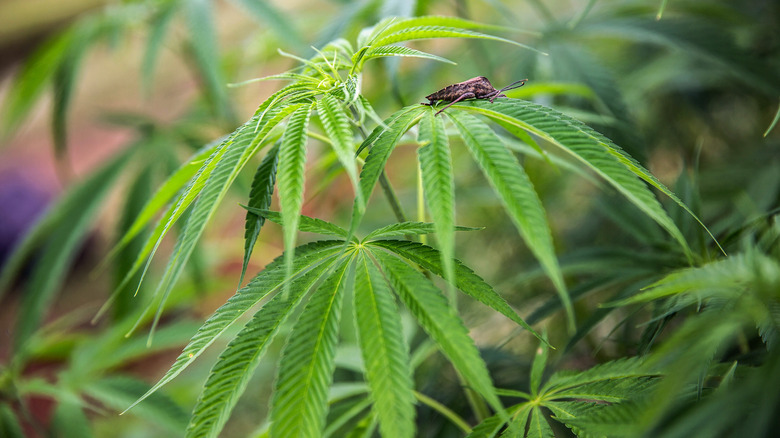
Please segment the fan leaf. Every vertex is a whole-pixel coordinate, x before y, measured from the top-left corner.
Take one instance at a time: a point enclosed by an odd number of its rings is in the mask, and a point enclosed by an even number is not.
[[[415,431],[414,416],[414,399],[408,347],[403,337],[399,313],[386,282],[372,262],[364,254],[357,260],[354,300],[354,315],[358,330],[358,337],[371,395],[374,402],[374,412],[379,420],[379,426],[383,436],[401,437],[413,437]]]
[[[346,287],[348,262],[343,260],[332,274],[319,286],[304,309],[289,337],[280,360],[278,375],[271,404],[271,417],[270,435],[278,437],[319,437],[324,426],[327,409],[327,392],[332,380],[335,365],[334,358],[338,336],[339,322],[344,292]]]

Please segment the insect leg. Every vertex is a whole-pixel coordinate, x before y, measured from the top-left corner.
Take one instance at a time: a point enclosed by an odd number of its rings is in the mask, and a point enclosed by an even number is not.
[[[456,99],[451,102],[443,108],[436,113],[435,115],[437,115],[454,104],[462,100],[468,99],[475,98],[475,94],[472,92],[468,92],[462,94]]]

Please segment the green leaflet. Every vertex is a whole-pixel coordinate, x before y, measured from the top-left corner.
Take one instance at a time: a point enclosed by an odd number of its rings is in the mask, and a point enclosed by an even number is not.
[[[28,57],[21,70],[15,77],[4,100],[3,109],[2,134],[7,134],[13,131],[26,116],[46,86],[50,85],[49,81],[52,77],[60,63],[67,53],[67,49],[74,39],[74,29],[70,29],[42,43],[32,55]]]
[[[442,351],[471,388],[483,397],[494,410],[503,412],[503,408],[497,396],[489,375],[488,370],[466,328],[444,295],[419,271],[395,257],[381,251],[372,251],[373,256],[377,259],[384,274],[389,280],[398,296],[422,327],[434,340]]]
[[[125,246],[144,229],[159,211],[186,183],[192,179],[214,152],[215,149],[220,145],[221,141],[215,141],[203,147],[186,162],[179,167],[157,190],[147,202],[132,224],[112,250],[112,254]]]
[[[370,150],[360,175],[360,188],[364,200],[368,200],[382,172],[390,154],[405,133],[419,120],[426,108],[421,106],[412,106],[404,109],[391,116],[386,122],[386,128],[381,126],[376,128],[360,147],[358,153],[365,147],[371,146]],[[361,211],[356,201],[353,207],[352,219],[349,233],[353,235],[365,212]]]
[[[366,61],[370,59],[382,57],[414,57],[438,61],[455,65],[456,63],[448,59],[424,52],[406,47],[390,45],[369,48],[362,59]]]
[[[455,268],[455,286],[463,292],[504,315],[526,329],[543,342],[548,342],[535,331],[521,318],[517,314],[493,288],[469,268],[461,264],[458,260],[454,260]],[[439,276],[444,276],[439,252],[435,249],[417,242],[394,240],[375,240],[366,245],[384,248],[397,254],[401,257]]]
[[[396,223],[373,230],[362,239],[365,242],[382,238],[383,239],[390,237],[398,237],[408,235],[416,235],[436,233],[435,224],[423,222],[403,222]],[[454,231],[478,231],[484,229],[480,227],[473,227],[455,226]]]
[[[455,105],[485,115],[501,123],[513,124],[543,138],[580,161],[602,177],[633,203],[662,227],[677,241],[691,260],[692,254],[685,238],[643,181],[662,191],[690,214],[708,231],[701,222],[683,202],[639,164],[608,139],[580,122],[552,109],[533,103],[514,99],[510,101],[498,101],[493,102],[475,101]]]
[[[320,99],[317,107],[320,119],[327,134],[331,141],[332,146],[352,182],[359,210],[365,209],[365,200],[362,193],[359,188],[358,173],[355,157],[355,152],[354,141],[349,120],[342,109],[337,99],[329,94],[324,94]]]
[[[343,246],[343,241],[330,240],[312,243],[298,248],[292,271],[292,276],[288,275],[287,268],[284,262],[284,256],[278,257],[251,281],[211,315],[196,333],[168,371],[150,390],[125,410],[127,411],[139,403],[174,378],[193,362],[207,347],[231,325],[252,307],[269,294],[283,286],[286,282],[341,251]]]
[[[97,400],[102,404],[115,410],[120,411],[144,394],[149,388],[149,384],[135,378],[124,375],[115,375],[94,380],[94,374],[87,381],[84,391],[85,395]],[[143,404],[136,407],[133,411],[133,416],[153,423],[172,434],[181,434],[187,424],[189,413],[184,411],[181,407],[168,397],[161,393],[156,393],[149,396]]]
[[[426,112],[420,122],[418,140],[423,146],[418,149],[418,154],[426,203],[431,214],[436,232],[436,237],[440,247],[445,279],[452,283],[454,279],[454,263],[453,263],[455,240],[454,234],[455,214],[455,186],[448,138],[441,118],[434,116],[433,108]]]
[[[266,209],[270,206],[274,189],[277,168],[279,147],[278,144],[269,150],[258,167],[253,178],[252,184],[249,195],[248,208],[261,209]],[[245,275],[249,261],[261,228],[265,221],[265,217],[257,214],[248,209],[245,220],[244,247],[244,254],[241,275],[239,281],[239,285],[243,283],[243,279]]]
[[[266,349],[284,323],[312,285],[328,271],[337,258],[331,258],[315,267],[291,283],[291,294],[278,294],[261,308],[228,345],[219,358],[210,373],[187,428],[186,437],[216,437],[221,430],[246,387],[255,369]]]
[[[141,70],[143,85],[147,92],[152,90],[154,70],[161,50],[163,46],[163,40],[173,18],[178,9],[180,2],[165,2],[158,5],[158,10],[150,20],[151,31],[149,35],[142,61]]]
[[[189,0],[182,3],[185,13],[186,22],[189,29],[190,42],[197,70],[201,76],[206,97],[217,115],[223,118],[232,117],[230,103],[225,90],[225,81],[219,61],[218,50],[216,44],[217,39],[212,18],[214,14],[210,0]]]
[[[269,115],[271,118],[259,132],[251,129],[253,124],[251,119],[234,133],[225,144],[224,151],[214,165],[197,198],[183,227],[155,293],[162,295],[150,332],[149,340],[151,340],[169,294],[187,262],[206,225],[238,174],[247,162],[264,144],[270,131],[299,105],[291,105]],[[194,190],[188,190],[183,198],[195,196]],[[160,242],[159,237],[155,245],[155,250]],[[168,228],[173,221],[168,220]],[[181,204],[177,209],[181,212]]]
[[[385,280],[365,252],[357,260],[355,278],[354,307],[354,316],[358,329],[358,337],[371,396],[374,402],[373,411],[379,420],[380,430],[383,436],[394,437],[413,437],[415,432],[415,417],[412,375],[408,347],[403,337],[400,316],[393,297]]]
[[[311,232],[338,237],[346,239],[347,235],[347,231],[329,222],[316,218],[312,218],[301,214],[299,218],[298,230],[304,232]],[[273,211],[243,206],[250,212],[280,225],[285,224],[281,214]]]
[[[281,141],[279,155],[279,163],[277,176],[280,202],[282,216],[285,253],[288,268],[293,265],[294,249],[304,194],[304,178],[306,154],[306,130],[313,105],[301,105],[291,116]]]
[[[530,181],[515,156],[509,152],[495,133],[483,122],[471,115],[458,112],[447,113],[455,125],[469,150],[503,203],[506,210],[529,248],[539,261],[556,288],[566,311],[569,331],[575,331],[574,311],[556,257],[551,233],[544,208]]]
[[[304,309],[289,337],[281,358],[273,397],[271,403],[271,424],[270,435],[276,437],[319,437],[324,427],[327,410],[327,392],[333,378],[335,349],[338,339],[339,322],[344,292],[347,284],[347,270],[350,258],[341,263],[317,289]]]
[[[42,321],[56,291],[64,279],[70,264],[74,259],[81,244],[105,197],[136,150],[132,148],[122,152],[87,178],[68,190],[33,227],[19,244],[6,262],[0,275],[0,297],[7,290],[12,281],[36,249],[40,250],[39,257],[31,274],[19,311],[14,337],[15,348],[18,352]]]

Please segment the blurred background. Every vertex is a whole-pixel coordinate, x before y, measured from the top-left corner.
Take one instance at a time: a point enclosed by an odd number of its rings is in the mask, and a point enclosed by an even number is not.
[[[121,285],[141,241],[134,241],[107,260],[107,255],[158,186],[198,148],[234,130],[280,85],[271,81],[230,88],[226,85],[285,71],[297,63],[278,54],[278,49],[305,57],[336,37],[354,42],[360,30],[390,16],[453,15],[496,26],[488,31],[533,47],[542,53],[494,41],[434,40],[411,45],[455,61],[456,65],[411,58],[369,64],[363,74],[362,91],[382,118],[447,85],[477,76],[487,76],[496,88],[527,77],[528,85],[507,94],[545,104],[578,118],[613,140],[680,196],[698,214],[727,250],[740,250],[747,234],[759,236],[772,225],[780,203],[780,133],[770,129],[780,104],[780,3],[774,0],[610,1],[391,0],[331,1],[191,0],[5,0],[0,5],[0,263],[8,273],[0,282],[0,397],[3,416],[29,436],[106,436],[119,437],[180,435],[215,356],[203,358],[154,397],[123,416],[117,415],[164,373],[201,322],[235,292],[243,256],[244,203],[251,183],[251,170],[241,175],[200,242],[186,276],[174,290],[153,346],[146,349],[144,327],[124,337],[146,305],[165,257],[158,257],[136,297],[137,277]],[[626,310],[603,311],[598,304],[652,283],[671,270],[686,265],[685,256],[662,230],[585,171],[550,165],[519,142],[514,146],[544,203],[582,328],[569,339],[556,295],[477,168],[461,148],[453,148],[459,225],[486,227],[482,232],[458,234],[456,256],[494,286],[531,324],[548,329],[552,341],[567,346],[558,359],[562,366],[583,369],[605,360],[636,353],[646,331],[636,326],[641,317]],[[535,341],[506,320],[464,299],[460,311],[493,371],[498,387],[523,387]],[[309,150],[305,213],[346,226],[352,204],[351,186],[330,152],[317,143]],[[227,425],[224,436],[251,436],[264,421],[278,346],[274,345]],[[415,375],[419,389],[456,410],[468,411],[455,377],[439,371],[443,359],[433,355]],[[412,211],[417,197],[416,144],[397,148],[387,167],[401,201]],[[252,276],[282,251],[280,229],[269,223],[261,234],[248,270]],[[704,257],[714,252],[712,242],[690,216],[663,200],[694,249]],[[457,430],[435,413],[418,412],[420,436],[451,436]],[[371,203],[364,227],[387,225],[390,209],[378,193]],[[91,320],[116,288],[120,291],[107,314],[95,322]],[[40,218],[51,218],[31,240],[23,237]],[[140,151],[125,161],[120,157],[128,150]]]

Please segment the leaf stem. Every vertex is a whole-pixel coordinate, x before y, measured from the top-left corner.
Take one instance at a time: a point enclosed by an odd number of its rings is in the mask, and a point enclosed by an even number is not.
[[[471,433],[471,427],[459,416],[456,413],[437,401],[423,394],[413,390],[413,392],[416,398],[422,403],[430,407],[441,414],[466,433]]]
[[[408,220],[405,214],[398,198],[394,191],[386,174],[384,170],[383,170],[379,178],[379,182],[382,189],[391,207],[396,218],[400,222],[405,222]]]

